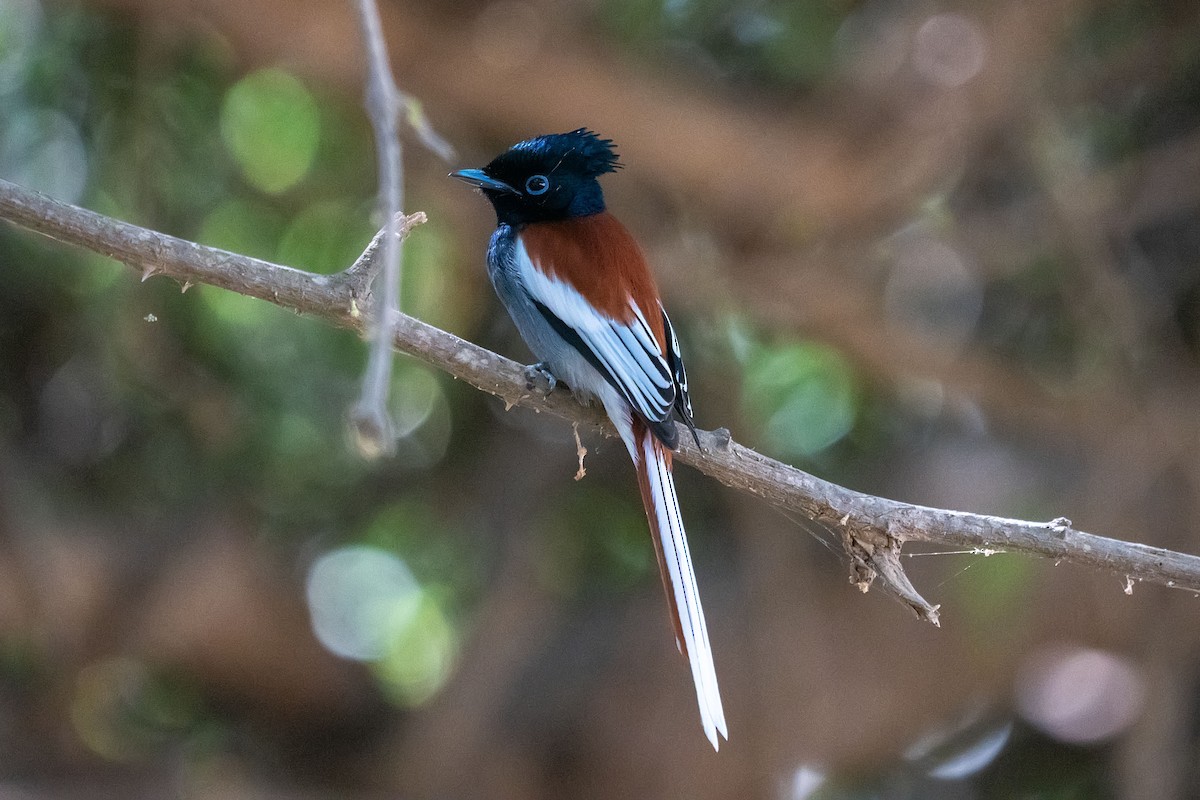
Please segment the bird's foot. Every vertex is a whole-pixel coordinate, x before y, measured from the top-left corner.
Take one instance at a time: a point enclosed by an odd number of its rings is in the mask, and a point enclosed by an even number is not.
[[[544,396],[547,396],[554,391],[558,383],[557,379],[547,366],[546,362],[539,362],[525,367],[526,387],[527,391],[532,391],[539,376],[545,379],[548,383],[548,389],[544,392]]]

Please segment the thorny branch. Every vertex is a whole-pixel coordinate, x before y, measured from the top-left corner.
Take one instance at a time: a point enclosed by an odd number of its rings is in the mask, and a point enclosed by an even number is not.
[[[1065,517],[1048,522],[1025,521],[919,506],[859,493],[818,478],[733,442],[727,430],[700,431],[702,450],[683,437],[677,458],[727,485],[754,494],[783,509],[798,512],[839,532],[851,561],[851,580],[865,591],[875,580],[922,618],[937,625],[938,611],[911,587],[899,559],[900,547],[907,541],[934,542],[955,547],[1027,553],[1112,572],[1130,579],[1200,592],[1200,557],[1077,531]],[[366,278],[386,231],[379,233],[355,265],[338,275],[318,275],[211,248],[126,223],[58,201],[0,179],[0,218],[66,243],[92,250],[127,264],[144,278],[161,273],[184,283],[204,283],[273,302],[356,331],[364,332],[363,305],[369,297]],[[530,389],[525,367],[410,316],[397,314],[393,347],[503,400],[507,405],[531,408],[614,435],[600,410],[583,407],[566,391],[549,392],[543,378]],[[398,241],[426,219],[422,213],[398,217]]]

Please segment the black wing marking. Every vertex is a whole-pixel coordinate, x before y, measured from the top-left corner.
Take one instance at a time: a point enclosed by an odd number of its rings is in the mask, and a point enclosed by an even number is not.
[[[676,390],[674,408],[690,431],[698,448],[701,447],[693,417],[693,410],[690,398],[686,373],[677,336],[664,308],[662,314],[665,328],[668,350],[666,355],[668,364],[672,372]]]
[[[577,330],[566,323],[542,302],[533,299],[534,306],[557,334],[578,351],[593,368],[630,403],[635,412],[646,421],[648,427],[658,439],[672,450],[678,445],[678,433],[670,415],[672,408],[677,407],[678,401],[677,389],[674,379],[658,398],[633,397],[629,386],[616,378],[606,362],[587,344]],[[649,412],[654,410],[648,406],[652,403],[664,409],[659,418],[655,419]]]

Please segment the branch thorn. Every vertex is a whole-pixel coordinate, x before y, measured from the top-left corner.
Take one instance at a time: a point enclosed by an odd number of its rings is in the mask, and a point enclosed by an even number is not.
[[[573,430],[578,460],[578,469],[574,477],[574,481],[581,481],[586,475],[586,470],[584,466],[584,459],[588,452],[587,448],[582,444],[579,432],[579,424],[577,420],[573,424]]]

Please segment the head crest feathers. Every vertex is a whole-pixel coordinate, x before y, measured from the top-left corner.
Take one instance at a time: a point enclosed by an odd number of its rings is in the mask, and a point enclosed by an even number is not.
[[[622,167],[611,139],[602,138],[596,133],[586,128],[580,128],[566,133],[544,135],[521,142],[513,146],[512,151],[522,151],[558,160],[556,165],[594,177],[613,172]]]

